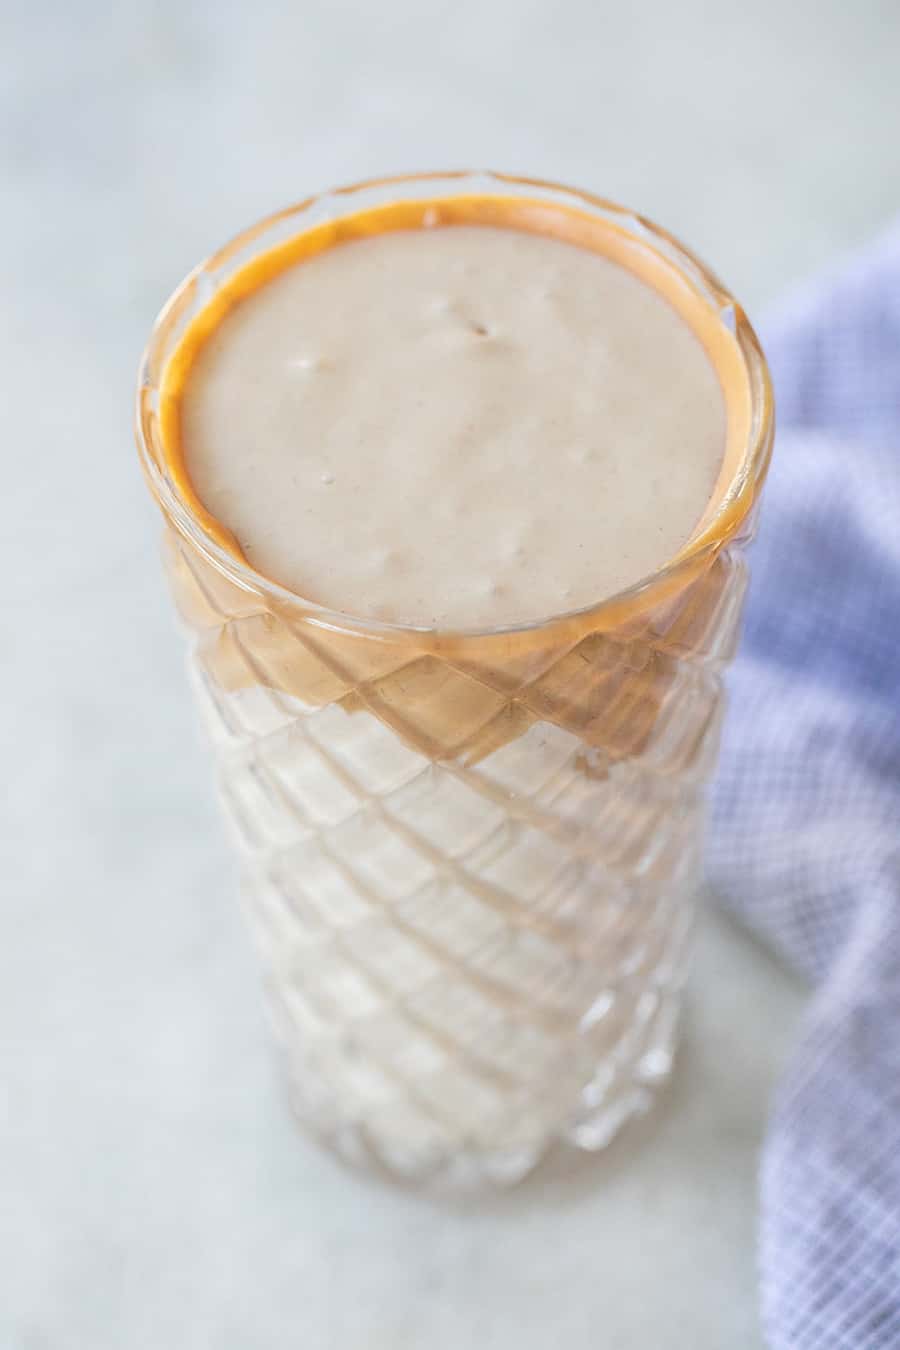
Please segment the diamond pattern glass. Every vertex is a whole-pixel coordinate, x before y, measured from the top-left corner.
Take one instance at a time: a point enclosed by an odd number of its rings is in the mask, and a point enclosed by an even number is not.
[[[362,205],[350,196],[309,202],[232,245],[186,283],[161,319],[147,358],[139,395],[139,438],[148,479],[167,516],[166,557],[174,597],[192,637],[191,672],[216,751],[220,791],[241,852],[247,905],[298,1115],[311,1132],[348,1159],[405,1179],[460,1183],[515,1180],[560,1138],[588,1150],[603,1147],[627,1118],[645,1109],[672,1062],[701,843],[704,787],[714,763],[723,708],[722,671],[735,647],[746,577],[744,557],[771,442],[771,405],[764,365],[751,331],[719,285],[669,239],[614,207],[579,196],[579,210],[604,211],[673,258],[741,341],[755,399],[753,432],[729,508],[692,550],[655,579],[592,611],[514,630],[455,635],[369,624],[326,613],[257,576],[204,531],[167,477],[158,424],[160,373],[186,321],[201,308],[216,277],[288,233]],[[479,176],[363,185],[376,198],[498,191],[498,180]],[[558,200],[561,189],[502,180],[502,191]]]

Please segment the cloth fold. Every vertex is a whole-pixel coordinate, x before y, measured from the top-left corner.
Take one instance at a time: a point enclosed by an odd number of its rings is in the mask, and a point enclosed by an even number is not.
[[[744,641],[731,677],[731,707],[714,794],[708,863],[711,882],[729,906],[817,988],[775,1105],[761,1167],[760,1281],[764,1332],[773,1350],[889,1350],[900,1345],[900,224],[859,259],[788,302],[762,332],[775,383],[779,431],[755,549]]]

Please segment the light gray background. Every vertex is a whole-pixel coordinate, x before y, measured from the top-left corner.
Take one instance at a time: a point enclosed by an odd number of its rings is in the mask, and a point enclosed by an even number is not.
[[[479,164],[559,177],[628,201],[685,236],[755,311],[786,285],[866,238],[899,207],[900,8],[890,0],[759,0],[752,4],[493,0],[185,4],[0,1],[0,233],[4,586],[1,739],[7,800],[0,822],[3,939],[0,945],[0,1343],[4,1350],[448,1350],[477,1345],[485,1349],[750,1350],[757,1345],[753,1260],[754,1172],[768,1096],[796,1023],[802,995],[765,955],[718,916],[704,924],[684,1057],[663,1108],[604,1157],[578,1166],[556,1159],[529,1187],[458,1210],[347,1176],[294,1134],[274,1073],[225,847],[183,677],[182,652],[157,570],[157,521],[141,486],[131,442],[130,395],[138,354],[156,308],[190,264],[252,218],[318,187],[384,171]]]

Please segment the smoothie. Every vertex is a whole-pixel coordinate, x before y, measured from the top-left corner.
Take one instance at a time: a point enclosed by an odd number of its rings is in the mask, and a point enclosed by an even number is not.
[[[360,185],[308,201],[250,229],[189,276],[159,319],[140,378],[138,437],[147,478],[166,515],[168,571],[179,610],[193,632],[192,672],[218,753],[220,789],[243,856],[247,901],[298,1115],[312,1132],[351,1161],[414,1180],[509,1182],[525,1173],[554,1139],[596,1150],[648,1104],[672,1062],[702,838],[703,786],[714,764],[723,703],[722,670],[734,648],[746,578],[743,555],[772,444],[772,403],[764,359],[740,308],[703,267],[665,233],[623,209],[562,187],[490,175],[430,176]]]
[[[708,505],[722,468],[726,439],[725,401],[717,372],[695,333],[664,297],[632,272],[595,252],[556,238],[492,226],[460,225],[388,232],[344,243],[283,269],[230,309],[199,349],[181,392],[181,441],[187,475],[206,510],[234,535],[251,566],[304,597],[350,614],[439,629],[521,623],[588,606],[656,571],[684,546]]]

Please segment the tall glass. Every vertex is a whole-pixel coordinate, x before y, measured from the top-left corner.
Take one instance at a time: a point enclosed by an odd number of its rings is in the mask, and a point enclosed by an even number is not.
[[[148,483],[165,516],[167,570],[179,609],[192,635],[190,667],[216,750],[221,791],[243,858],[247,901],[298,1115],[310,1131],[347,1158],[408,1179],[512,1181],[527,1172],[554,1139],[601,1149],[628,1117],[645,1110],[672,1061],[700,855],[705,783],[715,760],[723,704],[722,671],[734,649],[747,573],[744,554],[771,448],[774,412],[764,358],[741,309],[702,265],[668,235],[617,206],[559,186],[484,173],[381,180],[311,199],[256,226],[197,268],[175,293],[157,322],[142,366],[138,394],[138,444]],[[321,608],[255,572],[206,515],[172,462],[166,444],[166,371],[190,322],[253,260],[315,228],[339,239],[359,212],[381,208],[427,227],[436,216],[493,219],[501,203],[520,203],[531,228],[573,237],[599,223],[615,233],[625,265],[648,266],[708,345],[727,336],[737,391],[728,409],[731,444],[719,492],[691,541],[670,564],[643,582],[586,610],[509,628],[444,633],[359,619]]]

